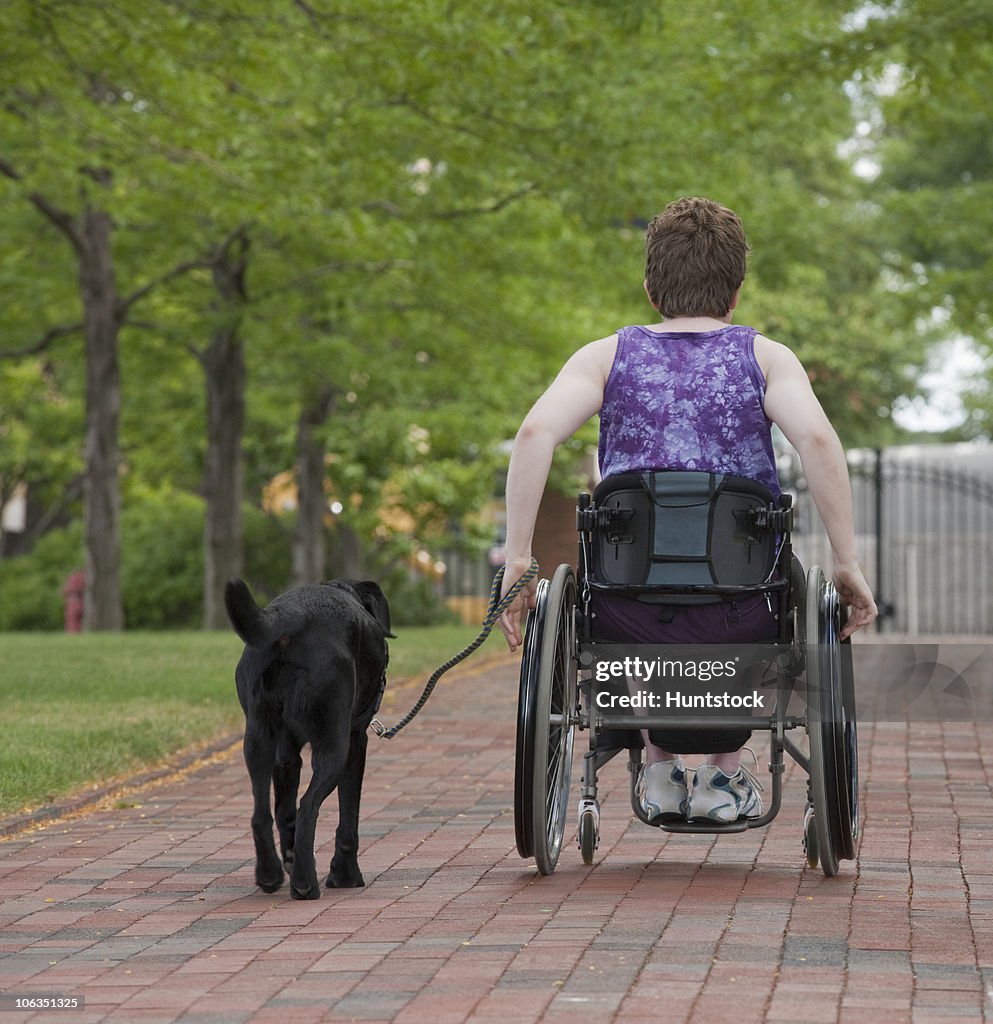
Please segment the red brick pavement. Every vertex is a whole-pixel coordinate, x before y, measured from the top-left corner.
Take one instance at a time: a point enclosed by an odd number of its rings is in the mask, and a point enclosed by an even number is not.
[[[247,777],[237,747],[189,774],[160,781],[90,813],[13,836],[0,845],[0,993],[85,996],[85,1009],[35,1015],[13,1012],[3,1019],[136,1022],[395,1022],[399,1024],[460,1024],[464,1022],[743,1022],[957,1022],[993,1019],[993,735],[988,724],[861,724],[864,831],[860,858],[831,880],[805,867],[800,842],[804,785],[799,769],[787,776],[783,811],[767,829],[723,837],[666,835],[632,819],[621,758],[601,772],[602,838],[594,866],[584,867],[571,836],[555,874],[544,879],[516,854],[513,821],[514,725],[517,663],[509,659],[450,673],[419,718],[392,742],[372,740],[362,819],[364,890],[327,891],[319,902],[295,903],[285,891],[265,896],[253,884]],[[328,863],[335,815],[331,800],[319,826],[320,862]],[[417,693],[409,689],[392,695],[383,717],[394,722]]]

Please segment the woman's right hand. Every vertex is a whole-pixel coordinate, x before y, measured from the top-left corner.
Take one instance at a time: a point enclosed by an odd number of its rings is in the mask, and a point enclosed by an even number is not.
[[[844,639],[875,621],[878,615],[878,610],[870,588],[857,562],[834,563],[832,579],[843,604],[847,607],[849,613],[840,635]]]

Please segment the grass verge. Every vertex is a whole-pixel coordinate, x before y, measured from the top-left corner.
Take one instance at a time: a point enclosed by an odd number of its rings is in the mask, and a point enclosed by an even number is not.
[[[178,752],[239,731],[244,724],[232,677],[242,645],[234,633],[148,633],[108,634],[0,634],[2,674],[0,682],[3,740],[0,749],[0,817],[56,802],[79,790],[130,775],[165,761]],[[390,684],[424,675],[454,655],[477,635],[474,627],[442,626],[403,629],[390,644]],[[474,659],[504,650],[501,638],[491,637]]]

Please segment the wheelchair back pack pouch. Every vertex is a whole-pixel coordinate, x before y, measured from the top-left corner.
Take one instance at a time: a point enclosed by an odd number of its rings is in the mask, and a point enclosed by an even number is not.
[[[592,586],[625,591],[642,600],[657,603],[709,603],[722,600],[715,588],[759,587],[769,583],[775,570],[781,535],[792,528],[792,512],[789,495],[778,501],[767,489],[755,481],[731,475],[688,471],[648,471],[616,475],[601,482],[591,497],[582,495],[577,513],[577,528],[592,539],[589,568]]]

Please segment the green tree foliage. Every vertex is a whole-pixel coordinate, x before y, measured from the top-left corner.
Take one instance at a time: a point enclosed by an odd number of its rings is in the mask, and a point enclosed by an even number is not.
[[[300,422],[327,452],[328,490],[341,503],[339,551],[348,532],[370,541],[402,505],[407,528],[423,539],[442,538],[491,498],[510,439],[525,410],[568,354],[583,342],[650,315],[641,290],[643,224],[668,200],[684,193],[710,194],[741,212],[754,250],[739,317],[798,350],[846,441],[878,440],[892,402],[909,389],[924,346],[900,306],[882,255],[905,251],[886,233],[883,206],[869,204],[844,145],[853,136],[852,82],[886,74],[882,47],[893,47],[904,4],[888,19],[859,20],[862,5],[836,0],[795,0],[785,9],[748,0],[724,3],[482,2],[379,0],[133,4],[14,0],[0,9],[0,156],[18,176],[0,178],[6,246],[0,258],[0,286],[13,296],[3,350],[40,349],[29,361],[0,364],[13,383],[10,436],[43,438],[32,458],[0,456],[2,486],[19,477],[64,487],[82,462],[69,439],[80,416],[83,360],[65,333],[81,320],[72,253],[29,201],[37,193],[77,216],[88,204],[110,217],[122,366],[121,454],[125,507],[166,483],[180,492],[202,490],[210,417],[204,382],[212,345],[223,336],[243,354],[247,372],[243,449],[246,494],[257,502],[266,483],[298,459]],[[236,296],[222,286],[224,242],[237,237],[245,272]],[[562,452],[561,480],[574,470],[580,445]],[[61,413],[37,424],[55,394]],[[327,416],[300,416],[326,399]]]
[[[993,8],[979,0],[903,0],[872,6],[872,16],[858,34],[870,55],[859,81],[866,106],[864,140],[865,156],[879,167],[869,195],[879,213],[873,218],[879,230],[891,314],[926,338],[937,342],[958,334],[971,338],[980,351],[991,352],[993,313],[988,282],[993,271],[993,115],[988,88],[993,70]],[[990,434],[989,398],[976,401],[975,415],[964,431]]]

